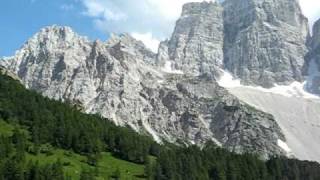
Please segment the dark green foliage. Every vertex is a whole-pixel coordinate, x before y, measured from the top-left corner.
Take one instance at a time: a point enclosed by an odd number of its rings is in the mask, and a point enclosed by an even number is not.
[[[163,150],[158,157],[155,172],[150,179],[165,180],[182,180],[186,179],[191,180],[320,180],[320,164],[313,162],[301,161],[293,159],[289,159],[282,157],[278,157],[272,158],[266,162],[251,154],[247,154],[239,155],[218,147],[210,143],[208,143],[203,149],[193,146],[186,148],[172,148]]]
[[[80,180],[95,180],[96,178],[95,177],[95,173],[92,171],[87,171],[85,170],[81,172],[80,176]]]
[[[53,180],[64,180],[63,166],[60,161],[54,162],[53,163],[45,166],[41,166],[37,163],[30,162],[26,162],[25,155],[26,151],[25,150],[25,146],[27,142],[26,139],[20,131],[16,130],[15,131],[12,137],[0,137],[0,148],[2,153],[0,159],[0,179],[11,180],[44,180],[48,179]],[[3,151],[1,150],[6,149]]]
[[[97,115],[90,115],[82,113],[70,105],[45,98],[35,92],[25,90],[22,85],[6,76],[0,75],[0,117],[8,123],[12,124],[16,123],[22,126],[27,127],[30,132],[31,140],[35,145],[35,147],[30,147],[29,151],[33,153],[43,152],[50,153],[51,149],[51,145],[65,149],[70,149],[77,153],[86,154],[96,154],[107,150],[112,152],[117,156],[126,160],[139,163],[143,163],[150,152],[159,152],[159,147],[150,137],[140,135],[128,128],[118,127],[111,122]],[[46,144],[39,147],[37,147],[41,144]]]
[[[118,167],[114,173],[113,172],[112,178],[116,180],[121,180],[121,172],[119,168]]]

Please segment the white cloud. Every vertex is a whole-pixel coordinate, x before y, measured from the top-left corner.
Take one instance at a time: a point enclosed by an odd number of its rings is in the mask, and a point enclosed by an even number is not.
[[[300,0],[300,4],[304,15],[308,17],[311,25],[317,20],[320,18],[320,1],[318,0]]]
[[[135,32],[134,32],[130,34],[133,35],[131,36],[138,40],[142,41],[148,48],[154,52],[157,52],[158,50],[158,46],[160,42],[159,40],[153,37],[152,33],[149,32],[144,34],[139,33]]]
[[[176,19],[180,16],[182,7],[182,5],[188,2],[200,2],[204,0],[131,0],[82,0],[85,10],[84,14],[93,18],[94,18],[94,23],[97,28],[107,33],[119,33],[128,32],[133,35],[138,39],[144,42],[153,51],[160,41],[169,37],[173,30]]]
[[[200,2],[204,0],[81,0],[85,8],[85,14],[93,18],[95,27],[107,33],[120,33],[127,32],[131,34],[134,34],[153,49],[155,45],[155,42],[169,38],[174,28],[175,21],[181,14],[182,5],[188,2]],[[310,20],[312,24],[316,19],[320,17],[320,0],[300,0],[301,6],[304,13]]]

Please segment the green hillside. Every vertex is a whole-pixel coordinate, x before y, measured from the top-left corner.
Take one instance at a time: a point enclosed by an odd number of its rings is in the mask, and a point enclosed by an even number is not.
[[[41,149],[39,153],[35,154],[31,153],[26,153],[25,158],[26,162],[33,162],[39,164],[39,166],[45,166],[60,161],[65,177],[72,179],[80,179],[81,172],[85,172],[92,173],[95,178],[99,180],[109,179],[118,175],[123,179],[144,179],[144,167],[143,165],[130,162],[114,157],[110,152],[102,152],[97,159],[96,164],[94,166],[88,161],[88,157],[83,155],[78,154],[71,151],[61,149],[53,147],[48,144],[40,145]],[[17,129],[13,126],[9,124],[2,120],[0,120],[0,136],[5,137],[12,137]],[[26,130],[18,128],[22,132],[26,132]],[[28,142],[31,147],[35,144]]]

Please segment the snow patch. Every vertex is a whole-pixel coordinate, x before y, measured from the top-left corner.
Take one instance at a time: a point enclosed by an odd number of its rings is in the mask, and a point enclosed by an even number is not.
[[[183,71],[174,69],[172,67],[172,63],[174,62],[170,61],[166,61],[164,67],[162,69],[163,72],[171,74],[184,74]]]
[[[240,87],[242,86],[239,79],[235,79],[231,74],[232,73],[222,70],[220,71],[222,71],[222,75],[218,81],[218,84],[223,87],[228,88],[236,87]]]
[[[275,84],[273,88],[269,88],[269,89],[261,87],[262,86],[247,86],[241,85],[240,79],[237,79],[232,76],[231,73],[224,70],[222,70],[222,75],[218,81],[218,84],[223,87],[227,88],[244,87],[253,89],[268,93],[270,93],[282,95],[288,97],[298,97],[308,99],[320,99],[320,97],[316,95],[309,93],[306,89],[307,85],[307,81],[303,82],[304,83],[298,82],[294,82],[289,85],[281,85]]]
[[[277,145],[281,148],[288,154],[292,154],[292,151],[287,144],[283,141],[279,139],[278,138]]]
[[[156,53],[158,52],[158,48],[160,43],[160,41],[154,37],[152,33],[148,32],[149,33],[139,33],[135,32],[131,34],[134,38],[143,42],[152,52]]]
[[[272,114],[280,127],[286,139],[286,144],[293,152],[286,155],[290,157],[293,156],[302,160],[320,161],[320,144],[317,139],[320,139],[320,99],[309,99],[297,97],[289,97],[273,93],[268,93],[252,88],[245,86],[241,86],[243,87],[227,88],[229,92],[244,102],[255,108],[267,113]],[[277,144],[284,145],[281,142]],[[282,146],[287,150],[286,146]]]

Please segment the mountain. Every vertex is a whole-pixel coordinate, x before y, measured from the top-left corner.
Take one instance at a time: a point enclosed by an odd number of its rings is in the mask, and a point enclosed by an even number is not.
[[[313,29],[313,34],[311,39],[310,46],[309,44],[311,50],[307,56],[307,61],[309,62],[307,65],[307,73],[305,73],[309,76],[308,78],[308,82],[307,87],[311,93],[320,94],[320,20],[319,20],[314,24]]]
[[[114,36],[107,43],[98,42],[90,42],[74,33],[70,28],[65,27],[52,26],[43,29],[26,43],[13,59],[1,62],[11,71],[18,75],[27,88],[36,90],[46,96],[54,99],[72,102],[88,113],[98,113],[105,117],[112,119],[118,125],[127,125],[139,132],[145,132],[151,135],[158,141],[165,140],[173,143],[179,140],[189,144],[202,144],[209,140],[214,141],[233,151],[240,152],[253,151],[264,155],[279,154],[284,154],[283,150],[277,146],[277,139],[285,139],[274,119],[269,115],[241,104],[238,100],[217,84],[214,79],[204,76],[199,77],[168,73],[163,67],[159,69],[157,65],[152,66],[156,61],[151,61],[155,55],[144,47],[145,46],[128,35]]]
[[[149,134],[160,143],[166,141],[183,144],[196,144],[201,146],[208,141],[212,141],[221,146],[238,153],[250,152],[257,153],[266,158],[272,155],[285,155],[311,160],[318,160],[317,143],[307,138],[318,137],[317,129],[319,128],[317,97],[309,94],[303,90],[303,69],[311,65],[310,61],[305,61],[304,57],[308,52],[310,37],[306,19],[302,14],[297,0],[286,0],[274,2],[267,0],[226,0],[221,3],[206,2],[185,4],[183,8],[182,14],[170,39],[161,43],[157,54],[150,51],[144,45],[127,34],[114,35],[106,42],[97,41],[91,42],[87,38],[79,36],[68,27],[51,26],[44,28],[25,43],[15,56],[0,61],[0,65],[19,77],[25,86],[53,99],[70,102],[86,113],[99,114],[122,126],[128,126],[141,133]],[[294,118],[285,115],[292,113],[288,107],[276,106],[279,99],[285,101],[280,105],[287,106],[297,102],[297,108],[315,107],[303,118],[296,111]],[[275,95],[269,96],[265,92],[280,85],[286,96],[286,88],[290,87],[293,92],[292,96],[299,96],[298,100]],[[291,126],[297,128],[301,125],[301,131],[313,132],[305,136],[299,136]],[[225,84],[234,85],[237,77],[240,87],[236,91]],[[315,105],[304,97],[304,93],[312,96]],[[258,93],[246,94],[248,88],[260,91]],[[228,75],[227,70],[231,73],[226,81],[222,82]],[[286,86],[289,84],[297,84],[298,87]],[[309,155],[300,154],[305,150]],[[260,100],[258,105],[253,100]]]
[[[169,62],[172,68],[181,70],[186,73],[192,75],[197,75],[202,74],[211,75],[216,74],[223,65],[223,9],[220,4],[214,3],[194,3],[184,4],[182,14],[177,22],[175,29],[170,40],[161,43],[157,59],[159,64],[162,66]]]
[[[275,157],[265,161],[260,159],[254,154],[247,153],[243,155],[230,152],[209,142],[202,147],[194,146],[179,146],[168,144],[159,145],[148,136],[141,135],[129,128],[117,126],[113,123],[99,116],[82,113],[75,106],[46,98],[34,91],[28,90],[18,81],[6,75],[0,68],[0,175],[1,179],[12,179],[39,180],[46,179],[59,180],[70,179],[74,180],[83,179],[87,180],[100,179],[148,179],[163,180],[186,179],[195,180],[224,179],[228,180],[237,179],[260,179],[264,180],[275,179],[302,179],[307,180],[320,179],[320,164],[315,162],[303,161],[281,157]]]
[[[295,81],[302,81],[303,79],[301,70],[304,64],[304,57],[307,52],[306,42],[309,35],[308,24],[308,20],[302,14],[298,0],[282,0],[277,2],[269,0],[247,0],[243,1],[233,0],[228,0],[223,3],[224,9],[224,35],[225,39],[224,48],[224,60],[225,68],[241,80],[245,84],[253,84],[265,87],[271,87],[275,84],[289,84]]]

